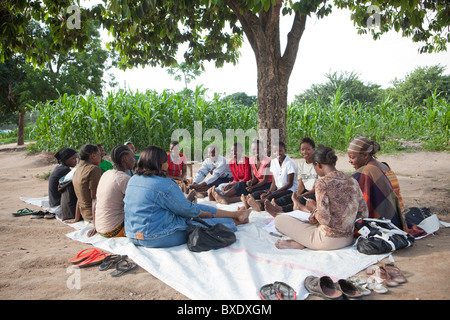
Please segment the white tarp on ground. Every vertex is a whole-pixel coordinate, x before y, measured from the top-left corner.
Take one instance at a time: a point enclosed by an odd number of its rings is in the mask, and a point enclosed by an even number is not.
[[[293,287],[297,292],[297,299],[305,299],[308,294],[303,284],[306,277],[310,275],[320,276],[327,275],[331,277],[336,281],[353,275],[382,259],[389,255],[365,255],[358,252],[354,246],[334,251],[290,250],[278,250],[274,244],[278,238],[271,235],[263,229],[272,217],[266,212],[251,212],[250,223],[239,227],[236,233],[237,241],[229,247],[221,249],[198,253],[190,252],[186,245],[165,249],[153,249],[136,246],[126,238],[117,238],[107,239],[97,234],[92,237],[87,237],[87,233],[93,226],[82,222],[70,225],[76,230],[66,235],[71,239],[86,243],[115,254],[127,255],[132,260],[151,274],[191,299],[218,299],[229,300],[260,299],[259,290],[263,285],[277,281],[282,281]],[[22,201],[45,208],[46,199],[42,198],[37,199],[21,198]],[[214,203],[209,203],[224,209],[234,210],[239,204],[227,206]],[[208,202],[200,198],[199,202]]]

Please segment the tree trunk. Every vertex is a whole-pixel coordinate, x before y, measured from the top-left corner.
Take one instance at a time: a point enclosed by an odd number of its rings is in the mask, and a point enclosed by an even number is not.
[[[287,99],[289,79],[296,59],[300,40],[305,29],[307,15],[296,12],[291,29],[287,37],[287,44],[283,55],[281,55],[279,25],[280,14],[283,1],[277,0],[275,5],[271,5],[268,11],[261,10],[257,15],[247,9],[241,9],[240,1],[228,0],[226,3],[238,18],[246,36],[255,54],[257,66],[258,112],[258,134],[260,138],[266,141],[266,146],[270,148],[271,144],[280,141],[286,143],[287,121]],[[272,137],[276,133],[279,137]],[[270,154],[270,149],[266,151]]]
[[[271,145],[280,141],[286,143],[287,109],[287,99],[288,83],[278,75],[277,66],[272,64],[261,59],[260,66],[258,64],[258,76],[257,80],[258,88],[258,95],[257,99],[258,111],[258,135],[260,139],[265,140],[268,149],[266,153],[270,154]]]
[[[17,145],[24,145],[24,130],[25,114],[25,110],[21,110],[19,114],[19,118],[17,136]]]

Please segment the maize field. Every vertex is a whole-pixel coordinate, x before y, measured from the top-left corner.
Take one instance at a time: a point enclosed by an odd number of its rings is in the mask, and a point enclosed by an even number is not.
[[[122,144],[126,141],[132,141],[139,151],[149,145],[158,145],[168,150],[172,132],[176,129],[185,129],[193,134],[195,121],[201,121],[203,133],[209,129],[217,129],[225,135],[226,129],[257,129],[257,106],[248,107],[235,105],[230,102],[224,102],[217,93],[209,100],[206,94],[207,90],[199,86],[190,96],[184,93],[165,90],[161,93],[150,90],[143,93],[122,90],[108,93],[103,97],[91,95],[81,96],[62,96],[56,100],[37,105],[34,110],[40,114],[33,130],[38,150],[56,151],[62,147],[78,148],[87,143],[101,143],[107,152],[117,144]],[[425,108],[395,106],[389,98],[382,104],[369,107],[342,101],[341,94],[338,90],[327,105],[315,103],[302,105],[290,104],[287,109],[287,140],[288,152],[298,153],[300,140],[307,135],[318,142],[344,152],[350,140],[357,135],[364,135],[379,142],[384,150],[397,150],[402,148],[400,139],[421,142],[426,150],[449,150],[449,135],[450,103],[433,95],[427,99]],[[212,141],[203,141],[203,147],[207,145]]]

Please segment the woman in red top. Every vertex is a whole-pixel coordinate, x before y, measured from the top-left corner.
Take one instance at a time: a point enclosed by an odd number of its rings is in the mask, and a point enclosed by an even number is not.
[[[229,166],[233,176],[233,180],[229,184],[224,190],[230,189],[236,183],[249,181],[252,177],[250,163],[249,158],[243,155],[243,149],[241,143],[234,143],[232,148],[233,158],[229,160]]]
[[[180,181],[184,181],[186,176],[186,162],[187,160],[185,155],[179,152],[181,148],[178,141],[172,141],[170,144],[170,153],[167,154],[168,160],[168,164],[167,177]]]
[[[269,170],[270,168],[270,158],[264,155],[263,149],[264,151],[263,143],[257,139],[251,143],[251,151],[254,156],[250,158],[244,157],[246,162],[236,165],[236,160],[238,157],[240,151],[242,155],[242,146],[236,143],[233,147],[233,151],[235,155],[234,159],[230,160],[230,168],[235,178],[235,170],[239,176],[237,177],[244,177],[239,181],[232,184],[224,188],[225,193],[223,195],[216,192],[214,188],[211,189],[210,193],[215,201],[224,204],[234,203],[242,201],[241,196],[245,196],[250,193],[256,191],[265,190],[270,187],[272,180],[272,176]],[[238,169],[231,167],[233,166],[239,167]],[[252,176],[248,176],[249,172]]]

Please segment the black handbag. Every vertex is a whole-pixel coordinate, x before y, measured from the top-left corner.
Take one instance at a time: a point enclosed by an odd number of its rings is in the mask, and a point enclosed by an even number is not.
[[[194,252],[208,251],[212,249],[217,249],[225,247],[230,245],[236,241],[236,237],[233,231],[222,223],[211,225],[199,218],[192,218],[188,220],[187,235],[187,245],[189,249]],[[195,225],[188,223],[191,221],[195,221],[203,225]]]
[[[391,221],[383,219],[376,219],[367,218],[363,219],[357,219],[354,226],[360,235],[356,242],[356,247],[359,252],[369,255],[374,255],[387,253],[397,251],[395,250],[413,246],[415,240],[414,237],[396,227]]]

